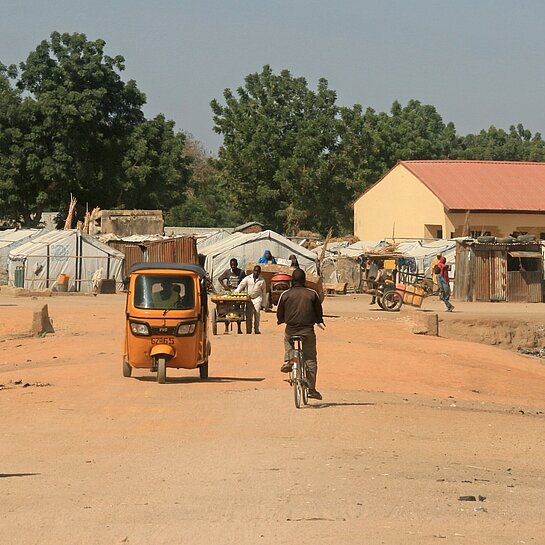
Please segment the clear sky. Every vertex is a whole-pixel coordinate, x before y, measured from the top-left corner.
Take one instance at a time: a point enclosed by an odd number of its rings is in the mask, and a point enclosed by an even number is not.
[[[120,54],[127,60],[123,79],[134,79],[147,96],[146,116],[162,113],[176,121],[177,127],[191,133],[214,153],[222,141],[214,132],[209,100],[222,97],[224,87],[237,88],[248,73],[259,71],[267,63],[277,72],[287,67],[295,76],[304,76],[312,88],[322,76],[338,94],[338,103],[347,106],[357,103],[385,112],[396,98],[405,104],[411,97],[435,106],[445,121],[453,121],[459,133],[475,132],[493,125],[504,128],[520,122],[531,131],[545,133],[545,31],[545,2],[532,0],[262,0],[0,0],[0,62],[7,64],[22,62],[42,39],[47,39],[52,31],[85,33],[89,39],[103,38],[107,43],[106,52],[112,56]]]

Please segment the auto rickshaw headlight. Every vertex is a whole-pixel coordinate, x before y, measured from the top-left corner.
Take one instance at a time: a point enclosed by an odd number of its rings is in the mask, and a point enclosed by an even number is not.
[[[130,325],[131,331],[134,335],[145,336],[149,336],[150,334],[149,328],[147,324],[143,323],[135,322],[131,322]]]
[[[180,324],[177,331],[177,335],[182,336],[187,335],[191,335],[195,332],[196,324],[194,323],[184,323]]]

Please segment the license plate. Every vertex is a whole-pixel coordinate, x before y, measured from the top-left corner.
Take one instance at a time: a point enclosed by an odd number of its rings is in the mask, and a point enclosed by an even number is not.
[[[170,337],[159,337],[155,338],[151,338],[151,344],[154,345],[160,344],[173,345],[174,343],[174,338]]]

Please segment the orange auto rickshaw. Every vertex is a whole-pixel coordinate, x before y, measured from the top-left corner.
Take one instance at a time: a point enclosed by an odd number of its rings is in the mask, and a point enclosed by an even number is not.
[[[208,358],[211,351],[207,333],[208,311],[206,283],[206,272],[199,266],[190,264],[170,263],[137,263],[130,268],[126,308],[126,321],[123,357],[123,376],[130,377],[133,369],[147,369],[157,373],[157,383],[166,383],[166,368],[199,369],[201,379],[208,379]]]

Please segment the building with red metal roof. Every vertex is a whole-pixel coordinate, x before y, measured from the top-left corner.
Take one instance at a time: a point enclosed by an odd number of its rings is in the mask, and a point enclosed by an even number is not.
[[[440,161],[401,161],[358,198],[354,204],[354,234],[362,240],[399,239],[408,238],[417,239],[450,238],[461,236],[477,236],[489,234],[498,237],[527,233],[545,239],[545,163],[498,161],[465,161],[444,160]]]

